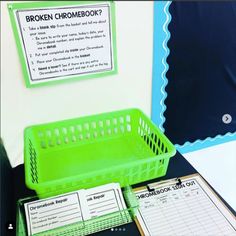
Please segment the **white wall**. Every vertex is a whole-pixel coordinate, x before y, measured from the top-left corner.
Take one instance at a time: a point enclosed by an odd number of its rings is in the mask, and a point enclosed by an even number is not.
[[[98,79],[88,80],[66,83],[38,88],[26,89],[24,83],[19,60],[7,9],[7,2],[1,2],[1,104],[1,134],[12,165],[15,166],[23,162],[23,131],[25,127],[34,124],[76,117],[84,115],[132,107],[136,107],[140,108],[149,115],[151,111],[152,50],[153,22],[153,2],[116,2],[117,39],[118,59],[118,75]],[[230,142],[230,143],[191,153],[186,155],[187,160],[205,177],[236,211],[236,189],[235,191],[236,167],[236,142]]]
[[[96,113],[132,107],[136,107],[140,108],[149,115],[151,110],[152,50],[153,14],[153,2],[116,2],[117,41],[118,67],[118,75],[96,79],[72,82],[38,88],[27,89],[24,84],[20,63],[14,39],[7,8],[7,2],[1,2],[1,46],[2,50],[1,55],[1,72],[2,84],[1,88],[2,96],[1,102],[2,110],[1,116],[2,124],[2,137],[13,167],[23,162],[23,131],[25,127],[34,124],[76,117]]]

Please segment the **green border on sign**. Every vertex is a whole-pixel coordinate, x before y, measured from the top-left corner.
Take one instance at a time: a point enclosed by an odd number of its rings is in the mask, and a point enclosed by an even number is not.
[[[14,3],[9,3],[8,6],[9,13],[17,48],[21,63],[24,78],[27,88],[33,87],[37,87],[46,85],[51,84],[56,84],[69,81],[73,81],[77,80],[97,78],[112,75],[117,74],[118,71],[117,66],[117,57],[116,38],[116,34],[115,11],[115,5],[114,1],[45,1],[43,2],[36,2]],[[20,36],[18,31],[17,24],[14,13],[15,10],[28,9],[32,9],[52,7],[65,6],[85,5],[87,4],[106,3],[109,2],[111,7],[111,11],[112,41],[113,70],[104,72],[78,76],[72,76],[71,78],[67,78],[59,80],[51,81],[47,81],[34,84],[30,82],[26,60],[24,54],[24,50],[22,47]]]

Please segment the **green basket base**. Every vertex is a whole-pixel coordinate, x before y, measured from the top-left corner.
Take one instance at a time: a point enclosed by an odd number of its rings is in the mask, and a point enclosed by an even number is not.
[[[134,160],[144,159],[151,156],[155,156],[155,155],[139,136],[131,135],[127,135],[118,138],[108,139],[106,140],[68,148],[64,149],[62,153],[60,150],[45,153],[38,161],[38,172],[39,178],[41,182],[55,180],[66,177],[73,176],[80,174],[85,174],[94,171],[95,167],[99,170],[108,169],[121,164],[122,163],[129,164],[130,162],[131,167]],[[55,165],[55,161],[57,166],[52,172],[51,168]],[[41,172],[41,165],[43,170]]]

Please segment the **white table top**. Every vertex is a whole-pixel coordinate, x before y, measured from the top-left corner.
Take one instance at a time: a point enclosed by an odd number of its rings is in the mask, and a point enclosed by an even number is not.
[[[222,144],[200,150],[189,153],[183,155],[193,166],[212,186],[236,212],[236,141],[226,143]]]

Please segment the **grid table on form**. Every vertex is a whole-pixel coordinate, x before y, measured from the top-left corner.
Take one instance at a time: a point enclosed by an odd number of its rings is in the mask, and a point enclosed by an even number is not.
[[[136,191],[136,195],[139,201],[140,207],[137,218],[144,234],[154,236],[158,235],[162,236],[173,235],[227,235],[231,236],[236,235],[236,221],[234,217],[210,189],[204,181],[198,176],[193,176],[182,181],[181,185],[171,184],[166,184],[161,186],[150,192],[146,189]]]

